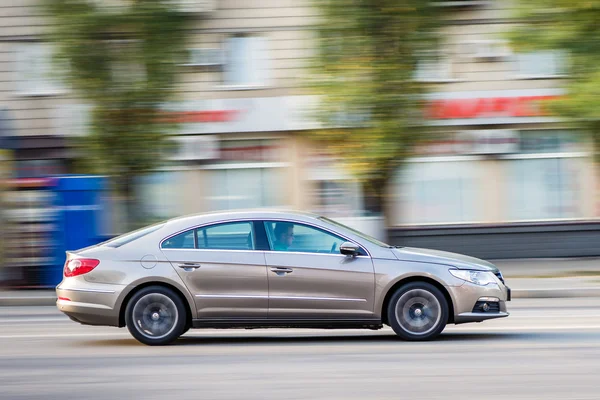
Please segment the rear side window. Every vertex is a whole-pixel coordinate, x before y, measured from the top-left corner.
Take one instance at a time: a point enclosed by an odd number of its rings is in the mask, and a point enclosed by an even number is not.
[[[168,239],[163,242],[161,247],[167,249],[195,249],[194,236],[194,230],[191,230],[172,237]]]
[[[199,249],[211,249],[234,250],[255,250],[254,240],[254,236],[251,222],[238,222],[236,223],[228,223],[206,227],[197,230],[197,241]]]
[[[164,223],[160,223],[143,228],[120,236],[104,243],[105,246],[116,248],[124,245],[134,241],[154,232],[160,230],[164,225]]]
[[[255,236],[252,222],[232,222],[213,225],[184,232],[169,238],[162,242],[161,248],[168,249],[194,249],[235,250],[252,250],[256,249],[255,242]]]

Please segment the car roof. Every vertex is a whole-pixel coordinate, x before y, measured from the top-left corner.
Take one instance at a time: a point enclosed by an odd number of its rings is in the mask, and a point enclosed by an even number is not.
[[[249,209],[243,210],[233,210],[194,214],[187,215],[173,218],[166,222],[170,225],[182,226],[239,219],[289,219],[309,222],[318,219],[320,215],[304,211],[290,210]]]

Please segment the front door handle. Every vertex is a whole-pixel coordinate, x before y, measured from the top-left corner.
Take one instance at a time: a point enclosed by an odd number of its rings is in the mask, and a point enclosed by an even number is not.
[[[292,271],[294,270],[290,268],[280,267],[271,267],[270,270],[280,276],[294,272]]]
[[[201,264],[197,263],[182,263],[177,265],[179,266],[177,267],[184,269],[184,270],[189,272],[197,269],[201,267]]]

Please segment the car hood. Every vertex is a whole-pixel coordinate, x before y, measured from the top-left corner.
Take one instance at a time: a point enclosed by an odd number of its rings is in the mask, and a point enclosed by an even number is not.
[[[394,248],[393,253],[399,260],[406,261],[423,262],[453,266],[459,269],[469,269],[489,271],[497,272],[498,271],[497,267],[493,264],[484,260],[460,254],[443,251],[406,247]]]

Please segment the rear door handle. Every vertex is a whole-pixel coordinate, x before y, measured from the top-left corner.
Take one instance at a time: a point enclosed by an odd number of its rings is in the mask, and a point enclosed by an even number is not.
[[[197,269],[201,267],[201,264],[197,263],[180,263],[182,264],[178,264],[178,267],[183,269],[186,271],[192,271]]]
[[[288,274],[293,272],[293,269],[289,268],[279,267],[274,267],[270,268],[270,270],[278,275],[283,275]]]

